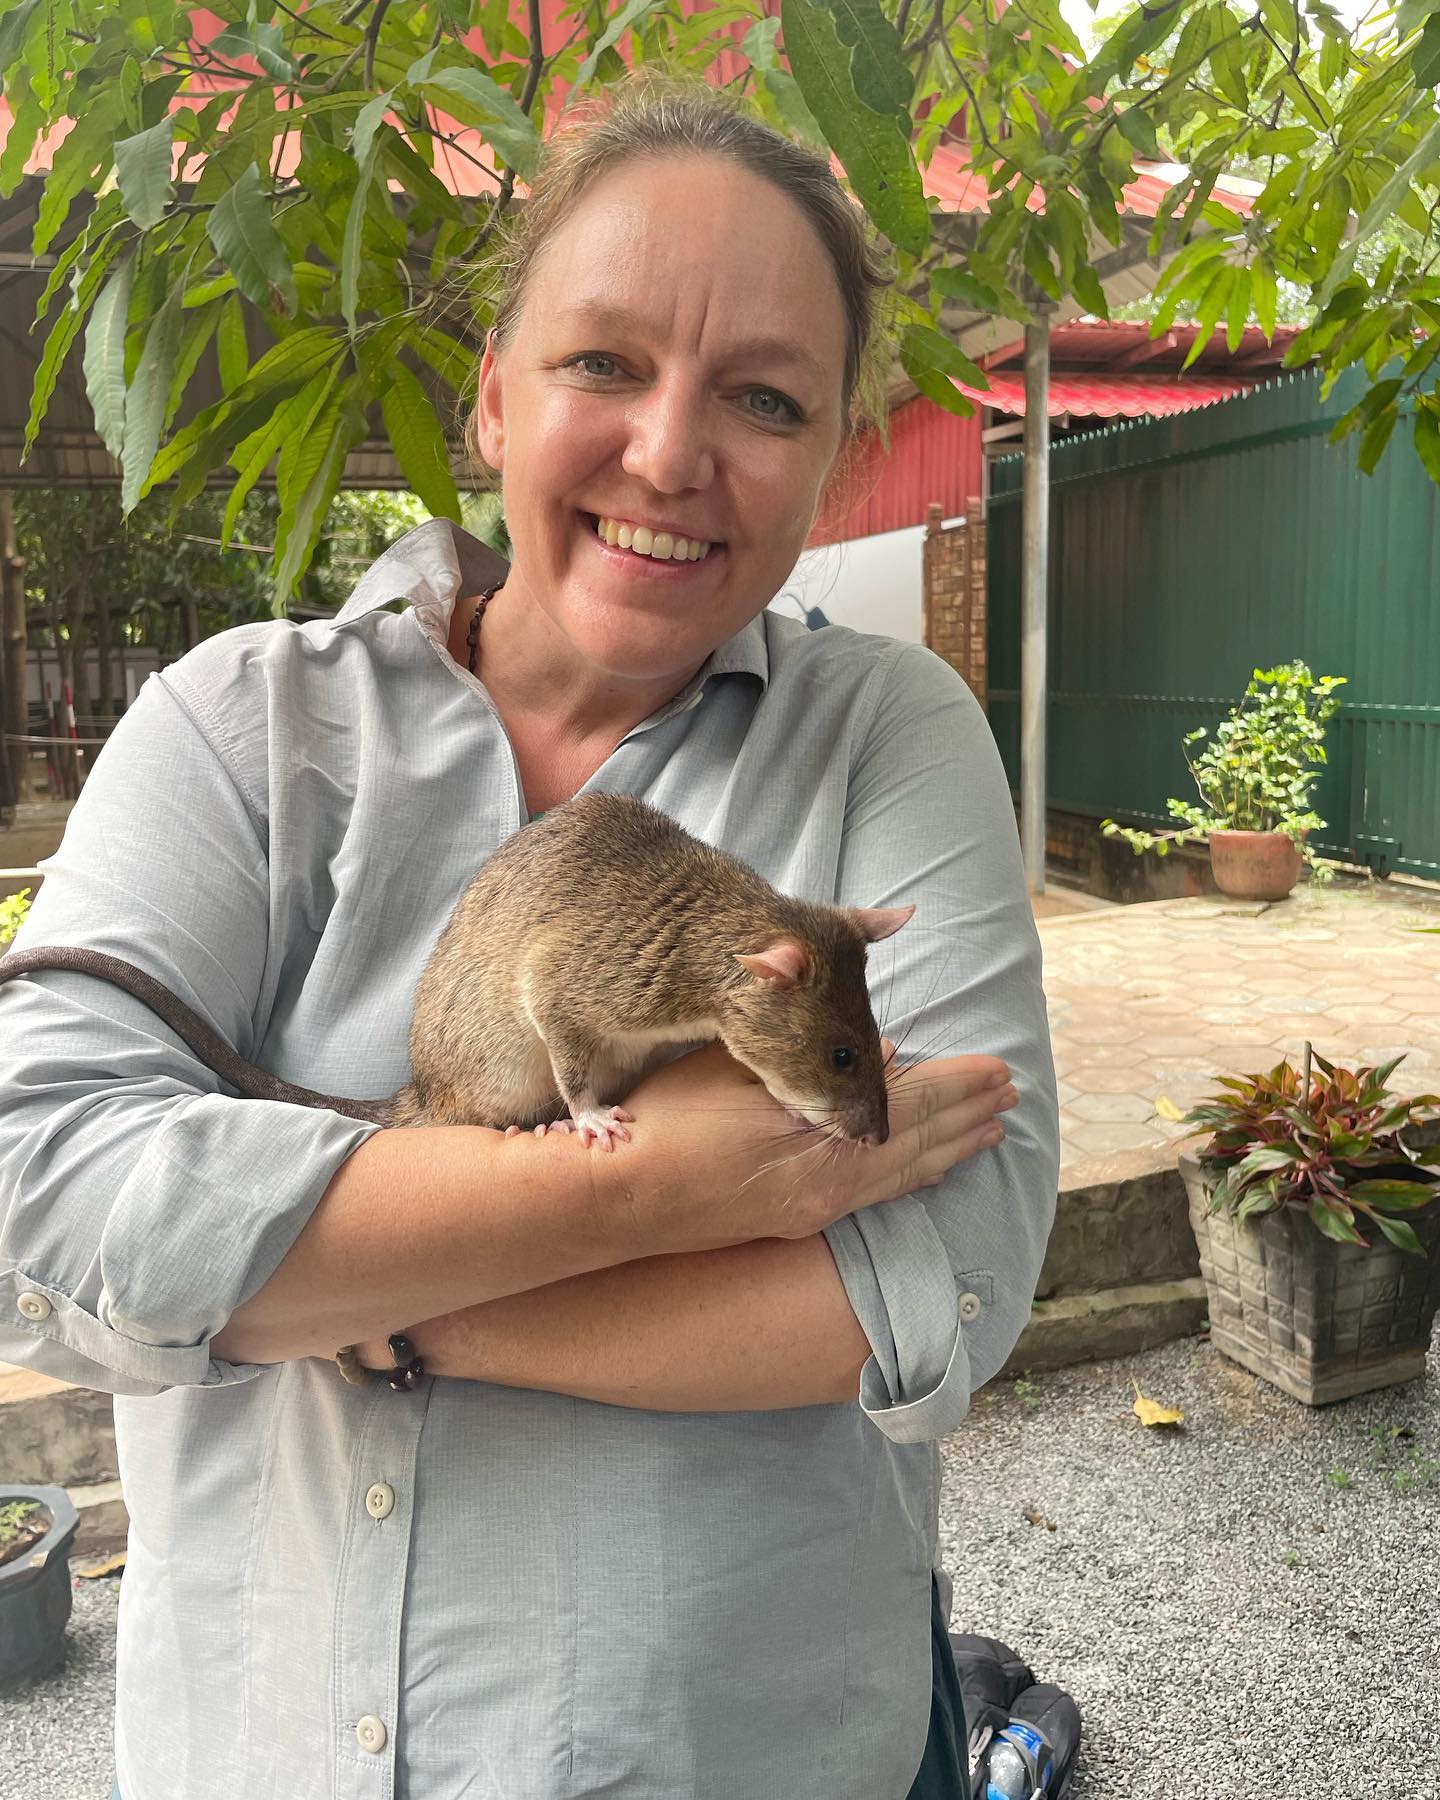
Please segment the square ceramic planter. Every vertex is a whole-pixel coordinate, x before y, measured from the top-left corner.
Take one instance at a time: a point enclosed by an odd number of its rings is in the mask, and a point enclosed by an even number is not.
[[[1211,1342],[1226,1356],[1308,1405],[1321,1405],[1422,1376],[1440,1293],[1440,1198],[1406,1218],[1427,1253],[1425,1260],[1396,1248],[1375,1229],[1369,1248],[1324,1237],[1303,1209],[1289,1205],[1242,1221],[1209,1210],[1206,1182],[1198,1159],[1186,1154],[1179,1159],[1209,1301]]]

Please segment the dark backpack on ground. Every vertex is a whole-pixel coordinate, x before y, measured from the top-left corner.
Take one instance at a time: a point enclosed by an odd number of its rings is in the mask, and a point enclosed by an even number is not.
[[[963,1700],[967,1731],[971,1800],[987,1800],[990,1757],[996,1742],[1008,1742],[1022,1758],[1030,1785],[1024,1800],[1065,1800],[1071,1790],[1081,1737],[1080,1711],[1072,1697],[1054,1684],[1036,1684],[1032,1670],[1003,1641],[975,1634],[951,1632],[949,1638]]]

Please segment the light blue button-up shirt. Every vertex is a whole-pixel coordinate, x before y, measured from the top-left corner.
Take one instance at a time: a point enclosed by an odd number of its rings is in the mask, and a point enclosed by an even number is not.
[[[984,716],[958,677],[928,650],[765,612],[716,651],[685,691],[627,736],[586,786],[638,795],[803,898],[866,905],[917,904],[916,917],[869,958],[878,1016],[910,1054],[995,1053],[1009,1062],[1021,1095],[1003,1145],[957,1168],[943,1186],[841,1219],[824,1233],[872,1351],[855,1404],[712,1414],[659,1413],[458,1379],[428,1379],[410,1394],[350,1386],[321,1358],[258,1366],[216,1360],[209,1341],[283,1260],[338,1167],[375,1128],[328,1112],[233,1097],[143,1005],[101,981],[57,972],[0,987],[0,1358],[113,1393],[120,1469],[132,1526],[119,1614],[116,1755],[125,1800],[901,1800],[919,1763],[930,1711],[930,1584],[937,1555],[938,1437],[962,1424],[972,1391],[998,1371],[1026,1322],[1057,1198],[1058,1130],[1040,967],[1006,782]],[[453,604],[503,576],[501,559],[453,526],[435,521],[382,555],[333,622],[263,622],[221,633],[147,681],[94,767],[16,947],[74,943],[125,957],[153,972],[252,1061],[312,1089],[371,1098],[404,1083],[415,982],[467,879],[525,819],[515,760],[485,690],[446,651]]]

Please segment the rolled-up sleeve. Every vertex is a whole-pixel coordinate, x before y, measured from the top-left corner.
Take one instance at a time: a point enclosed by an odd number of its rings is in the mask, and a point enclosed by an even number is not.
[[[340,1164],[378,1127],[321,1109],[229,1096],[215,1074],[145,1005],[104,981],[72,972],[48,971],[0,985],[0,1359],[116,1394],[151,1395],[179,1385],[219,1385],[255,1377],[262,1367],[212,1358],[208,1342],[281,1263]],[[71,944],[123,957],[154,975],[244,1055],[250,1055],[267,980],[270,898],[264,806],[202,730],[174,685],[157,675],[147,681],[95,764],[13,950]]]
[[[985,716],[963,681],[930,651],[904,644],[876,676],[878,699],[849,787],[838,899],[849,905],[916,905],[915,917],[869,953],[872,992],[883,1031],[897,1041],[901,1063],[970,1052],[1001,1056],[1012,1071],[1020,1103],[1004,1116],[1005,1141],[955,1168],[942,1186],[839,1219],[825,1231],[852,1307],[873,1349],[861,1376],[860,1405],[886,1437],[906,1443],[933,1439],[955,1428],[968,1413],[971,1393],[999,1371],[1027,1323],[1055,1213],[1059,1162],[1058,1110],[1041,973],[1041,949],[1028,898],[1016,826],[1004,770]]]

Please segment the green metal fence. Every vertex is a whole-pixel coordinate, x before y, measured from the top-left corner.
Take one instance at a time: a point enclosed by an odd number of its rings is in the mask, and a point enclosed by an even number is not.
[[[1167,822],[1166,796],[1195,797],[1179,745],[1193,726],[1218,724],[1256,669],[1302,657],[1315,673],[1349,678],[1327,736],[1329,762],[1315,791],[1315,808],[1328,822],[1317,849],[1374,867],[1440,879],[1440,492],[1424,477],[1403,422],[1374,475],[1356,472],[1353,438],[1335,446],[1325,440],[1332,423],[1364,391],[1363,377],[1343,380],[1322,404],[1316,377],[1302,374],[1274,380],[1241,398],[1176,417],[1121,426],[1058,444],[1052,454],[1047,782],[1050,806],[1086,816]],[[991,722],[1013,785],[1019,787],[1021,457],[994,465],[988,519]]]

